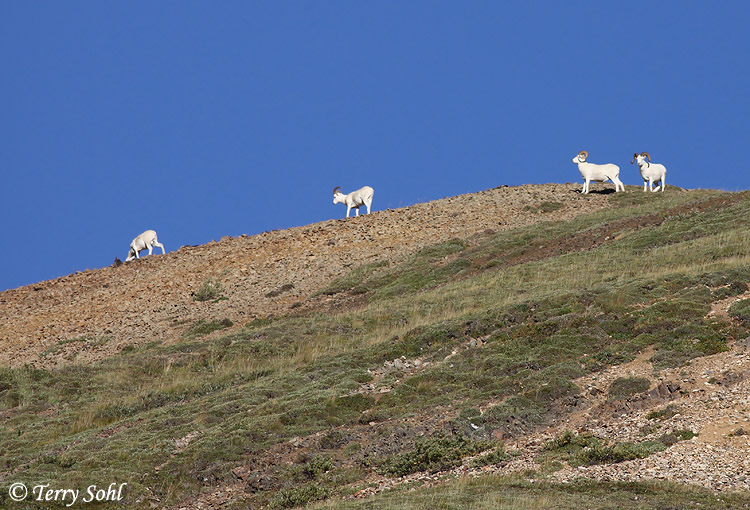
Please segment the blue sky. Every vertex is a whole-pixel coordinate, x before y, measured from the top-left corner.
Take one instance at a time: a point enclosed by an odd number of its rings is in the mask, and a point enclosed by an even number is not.
[[[145,229],[155,229],[169,252],[185,245],[344,217],[345,207],[331,205],[331,189],[339,184],[346,192],[366,184],[375,187],[374,211],[510,184],[582,181],[571,157],[586,148],[592,162],[619,163],[624,184],[641,184],[636,165],[629,164],[632,153],[646,151],[668,167],[668,184],[736,190],[750,188],[747,165],[750,43],[748,2],[404,1],[127,1],[0,2],[0,39],[2,114],[0,137],[1,290],[111,264],[116,257],[125,258],[130,240]]]

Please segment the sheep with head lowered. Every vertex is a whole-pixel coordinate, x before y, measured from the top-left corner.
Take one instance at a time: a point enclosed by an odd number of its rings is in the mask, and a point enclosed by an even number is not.
[[[647,189],[647,183],[649,191],[656,192],[660,190],[663,192],[665,188],[665,183],[666,169],[664,165],[651,163],[649,153],[644,152],[640,154],[634,153],[631,164],[637,161],[641,175],[644,181],[644,193]],[[660,184],[655,188],[652,185],[657,182]]]
[[[588,152],[583,149],[577,156],[573,158],[572,162],[577,164],[580,172],[585,181],[581,193],[585,194],[589,193],[589,185],[590,181],[603,182],[610,180],[615,184],[615,191],[624,191],[624,186],[619,177],[619,166],[612,164],[595,164],[587,162]]]
[[[356,215],[357,217],[359,214],[359,207],[365,205],[367,209],[367,214],[369,214],[371,207],[374,191],[372,187],[366,186],[347,194],[343,194],[340,187],[338,186],[333,189],[333,204],[344,203],[347,207],[347,212],[346,216],[348,219],[351,208],[355,209]]]
[[[139,258],[139,252],[145,249],[148,249],[148,254],[151,255],[154,246],[161,248],[163,255],[165,252],[164,245],[158,242],[157,235],[154,230],[147,230],[138,236],[131,242],[130,249],[126,262]]]

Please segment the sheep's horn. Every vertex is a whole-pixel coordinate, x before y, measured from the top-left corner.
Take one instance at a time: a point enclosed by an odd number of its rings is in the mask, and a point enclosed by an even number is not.
[[[338,186],[334,188],[333,193],[335,195],[338,189],[339,191],[341,190],[340,186]]]
[[[581,152],[580,150],[579,156],[582,155],[583,155],[585,160],[586,159],[588,158],[588,152],[584,150],[582,150]]]
[[[633,161],[632,159],[631,164],[633,164],[633,163],[636,159],[638,157],[638,153],[634,153],[633,157]]]
[[[641,155],[646,157],[650,163],[650,156],[647,152],[643,152]]]

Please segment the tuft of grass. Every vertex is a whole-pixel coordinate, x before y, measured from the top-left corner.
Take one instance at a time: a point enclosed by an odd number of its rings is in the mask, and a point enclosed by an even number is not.
[[[223,298],[222,291],[222,285],[218,280],[208,279],[201,286],[193,295],[193,300],[201,302],[221,300]]]

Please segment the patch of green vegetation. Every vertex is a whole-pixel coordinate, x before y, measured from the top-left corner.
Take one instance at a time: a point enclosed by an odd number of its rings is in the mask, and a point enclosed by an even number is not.
[[[348,291],[356,293],[361,293],[366,292],[365,286],[364,288],[361,283],[368,279],[375,272],[384,267],[388,266],[388,261],[379,261],[377,262],[364,264],[354,269],[347,274],[333,281],[330,285],[319,292],[321,294],[330,295]]]
[[[366,264],[356,268],[346,275],[336,280],[329,286],[322,290],[319,294],[332,294],[347,291],[357,294],[369,293],[380,299],[411,293],[427,288],[433,287],[450,280],[454,276],[460,273],[471,265],[471,260],[453,257],[466,249],[466,243],[458,238],[429,246],[417,252],[402,264],[396,267],[386,268],[388,263],[384,261]]]
[[[608,391],[608,400],[625,400],[633,395],[647,391],[650,386],[650,382],[648,378],[640,377],[617,377],[611,384]]]
[[[734,318],[741,321],[745,324],[750,325],[750,299],[743,299],[737,301],[730,306],[728,310],[729,315]]]
[[[284,508],[291,508],[303,506],[309,503],[329,498],[333,494],[333,490],[313,483],[299,487],[281,490],[270,502],[269,507],[273,509]]]
[[[682,430],[662,435],[658,440],[643,441],[638,443],[628,442],[613,442],[588,434],[575,434],[571,431],[566,431],[544,445],[545,453],[540,456],[538,460],[563,460],[574,466],[615,463],[647,457],[654,453],[664,450],[678,441],[690,439],[696,435],[688,430]]]
[[[421,440],[416,443],[413,450],[390,457],[380,467],[381,472],[390,476],[398,477],[421,471],[435,472],[451,468],[459,465],[464,457],[477,454],[491,447],[492,443],[488,441],[475,441],[461,435],[453,436],[439,435],[435,437]]]
[[[193,339],[197,337],[207,335],[215,331],[227,328],[233,326],[233,322],[229,319],[225,318],[225,319],[207,322],[202,319],[199,320],[187,329],[183,334],[183,339]]]
[[[508,460],[510,457],[504,450],[502,447],[497,447],[490,452],[472,459],[471,463],[471,467],[480,467],[490,465],[496,465]]]
[[[661,435],[658,439],[658,441],[668,447],[680,441],[689,440],[697,436],[697,434],[690,430],[686,429],[680,429]]]

